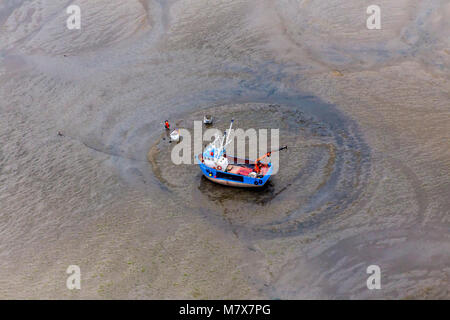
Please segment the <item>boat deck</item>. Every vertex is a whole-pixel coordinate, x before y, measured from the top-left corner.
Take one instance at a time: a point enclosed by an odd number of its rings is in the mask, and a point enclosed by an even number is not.
[[[225,170],[222,170],[225,172],[244,176],[248,176],[251,172],[253,172],[255,167],[254,162],[247,159],[242,159],[231,156],[226,156],[226,157],[230,162],[230,163]],[[260,175],[265,176],[269,169],[268,165],[263,163],[261,170]],[[203,159],[203,155],[199,153],[198,158],[201,162]]]

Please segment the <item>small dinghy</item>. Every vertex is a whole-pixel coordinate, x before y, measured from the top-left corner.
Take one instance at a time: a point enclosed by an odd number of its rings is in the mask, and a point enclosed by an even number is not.
[[[210,115],[205,115],[203,121],[204,124],[212,124],[213,122],[213,117]]]
[[[170,137],[171,141],[178,142],[180,139],[180,134],[178,129],[175,129],[170,135]]]
[[[207,179],[220,184],[236,187],[262,187],[269,179],[272,173],[273,169],[271,162],[265,163],[261,162],[265,157],[270,157],[272,152],[279,151],[287,148],[287,146],[282,147],[277,150],[269,152],[254,161],[226,155],[226,146],[231,142],[230,135],[233,122],[232,119],[228,133],[226,131],[223,137],[218,137],[210,144],[206,147],[203,153],[196,155],[196,159],[203,174]]]

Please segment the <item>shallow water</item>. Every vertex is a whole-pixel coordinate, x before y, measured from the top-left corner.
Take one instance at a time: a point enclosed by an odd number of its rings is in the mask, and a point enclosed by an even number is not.
[[[182,115],[182,119],[175,121],[177,127],[193,131],[193,122],[201,118],[204,113],[212,114],[217,120],[214,125],[219,128],[224,127],[231,118],[235,118],[235,128],[280,129],[280,138],[279,145],[288,145],[288,152],[282,152],[276,162],[282,164],[276,166],[278,173],[274,174],[266,187],[261,190],[238,190],[214,184],[202,178],[195,164],[174,166],[170,159],[173,146],[169,144],[164,133],[148,153],[153,171],[164,186],[171,190],[175,196],[183,199],[186,206],[194,208],[209,208],[206,218],[225,219],[236,233],[241,231],[248,236],[248,232],[261,233],[250,237],[271,237],[301,234],[303,228],[309,227],[330,215],[337,214],[357,199],[364,187],[370,167],[370,153],[354,124],[347,120],[330,106],[320,105],[318,101],[308,102],[301,98],[296,101],[297,105],[283,106],[275,104],[253,103],[230,105],[204,109],[187,115]],[[314,212],[314,219],[308,219],[308,214]],[[334,209],[339,203],[339,210]],[[312,104],[313,108],[306,108]]]
[[[0,298],[449,298],[448,286],[450,241],[448,237],[450,176],[449,81],[448,5],[443,1],[382,1],[380,5],[386,14],[380,34],[367,31],[359,19],[366,10],[354,1],[343,7],[337,2],[259,1],[80,1],[84,13],[82,32],[69,32],[65,27],[67,1],[6,1],[0,7]],[[233,116],[238,128],[280,128],[280,145],[288,145],[288,151],[280,153],[280,170],[263,190],[238,190],[213,184],[202,177],[196,165],[175,166],[167,160],[173,147],[165,138],[162,122],[167,119],[178,126],[192,130],[193,120],[201,120],[205,112],[215,115],[217,128],[224,130]],[[72,264],[80,265],[83,280],[81,291],[67,291],[65,269]],[[368,291],[366,267],[377,263],[382,269],[382,290]],[[323,23],[324,11],[331,24]]]

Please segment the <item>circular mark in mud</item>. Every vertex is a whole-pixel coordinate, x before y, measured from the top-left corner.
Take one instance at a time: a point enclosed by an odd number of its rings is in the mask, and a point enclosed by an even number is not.
[[[336,214],[342,212],[355,201],[363,190],[370,164],[370,155],[369,150],[358,133],[355,124],[333,110],[296,107],[285,105],[258,103],[244,103],[210,108],[185,115],[176,122],[177,127],[188,129],[193,133],[193,120],[202,120],[205,113],[211,114],[216,119],[213,127],[223,131],[228,127],[230,119],[235,119],[234,129],[250,129],[279,129],[280,140],[278,145],[288,145],[288,150],[279,153],[279,170],[262,189],[233,188],[216,184],[203,177],[197,164],[187,165],[174,165],[171,160],[171,153],[174,143],[170,143],[167,134],[163,133],[160,140],[156,141],[149,152],[148,157],[156,177],[188,207],[205,213],[208,218],[228,221],[234,230],[260,234],[265,237],[290,235],[300,232],[306,227],[311,227]],[[203,132],[208,128],[203,127]]]

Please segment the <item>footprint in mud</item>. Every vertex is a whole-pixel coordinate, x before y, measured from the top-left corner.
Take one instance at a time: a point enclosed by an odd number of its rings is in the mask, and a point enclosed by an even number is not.
[[[235,118],[235,128],[248,129],[279,129],[280,145],[288,145],[288,151],[279,153],[279,170],[263,188],[254,189],[236,188],[219,185],[204,178],[194,161],[192,165],[174,165],[170,160],[173,145],[168,144],[163,135],[152,147],[148,155],[154,173],[163,185],[183,200],[186,206],[204,213],[207,218],[227,221],[236,231],[249,232],[266,237],[284,236],[301,232],[302,227],[308,227],[320,222],[324,219],[343,210],[355,200],[364,188],[362,175],[367,174],[370,165],[368,149],[351,123],[342,121],[342,115],[333,118],[332,110],[322,110],[316,113],[298,107],[261,103],[247,103],[214,107],[184,115],[177,125],[193,132],[193,120],[201,120],[205,113],[211,114],[216,120],[213,126],[222,131],[228,127],[230,119]]]

